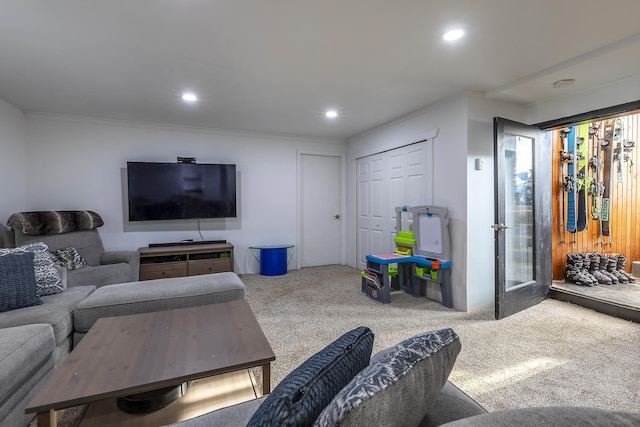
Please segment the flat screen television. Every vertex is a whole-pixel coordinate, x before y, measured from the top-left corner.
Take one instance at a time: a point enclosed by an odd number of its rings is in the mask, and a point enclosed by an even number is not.
[[[232,218],[237,216],[236,207],[236,166],[232,164],[161,163],[143,162],[127,162],[127,176],[129,221],[146,221],[219,218]]]

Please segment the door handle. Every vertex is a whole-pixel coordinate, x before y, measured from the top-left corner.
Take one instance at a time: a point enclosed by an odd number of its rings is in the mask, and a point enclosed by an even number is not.
[[[333,217],[336,219],[340,219],[340,215],[338,214],[337,214]]]
[[[512,228],[503,224],[494,224],[489,227],[492,228],[496,231],[503,231],[506,229]]]

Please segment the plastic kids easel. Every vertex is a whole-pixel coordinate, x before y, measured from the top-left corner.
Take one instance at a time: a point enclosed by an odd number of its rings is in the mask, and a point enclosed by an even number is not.
[[[442,298],[442,304],[447,307],[453,307],[451,284],[450,240],[448,227],[447,208],[434,206],[424,206],[410,207],[395,207],[398,234],[394,239],[396,248],[393,254],[366,255],[367,267],[362,273],[362,291],[371,298],[382,303],[391,303],[390,293],[392,288],[402,291],[416,297],[424,296],[427,284],[432,283],[439,284]]]

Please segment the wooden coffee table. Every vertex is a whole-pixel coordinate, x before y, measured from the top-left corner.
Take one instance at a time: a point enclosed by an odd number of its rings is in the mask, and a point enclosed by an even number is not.
[[[270,393],[270,362],[275,361],[275,356],[246,300],[211,305],[99,319],[38,392],[26,408],[26,413],[37,413],[38,426],[57,426],[56,410],[90,403],[105,399],[121,397],[177,385],[181,383],[254,367],[261,367],[262,394]]]

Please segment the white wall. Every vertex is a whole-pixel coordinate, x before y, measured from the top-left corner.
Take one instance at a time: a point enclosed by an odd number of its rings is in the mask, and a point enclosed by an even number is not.
[[[283,137],[264,134],[245,133],[43,115],[29,114],[27,118],[27,157],[29,161],[29,173],[26,180],[27,206],[29,210],[44,210],[87,209],[96,211],[103,217],[105,225],[99,229],[105,248],[109,250],[127,249],[134,250],[152,243],[178,241],[184,239],[200,240],[196,220],[139,225],[126,223],[123,205],[124,170],[127,161],[175,161],[177,156],[196,157],[199,163],[236,163],[239,180],[239,219],[200,221],[202,236],[205,240],[225,239],[235,245],[235,272],[258,272],[258,264],[247,248],[252,245],[294,243],[298,241],[298,232],[296,228],[297,150],[327,151],[329,145],[333,151],[346,153],[346,145],[338,141]],[[289,267],[295,266],[297,261],[294,256]]]
[[[495,299],[495,235],[490,226],[495,220],[494,209],[495,201],[493,123],[493,117],[501,117],[520,122],[524,121],[526,110],[524,106],[503,102],[488,100],[480,96],[469,96],[468,107],[467,184],[466,195],[468,206],[467,248],[468,252],[466,277],[467,289],[467,312],[493,307]],[[484,167],[481,171],[475,169],[475,158],[483,159]]]
[[[26,155],[26,122],[22,112],[4,101],[0,100],[0,184],[0,223],[6,226],[6,221],[12,213],[24,210],[26,205],[26,168],[27,164]]]

